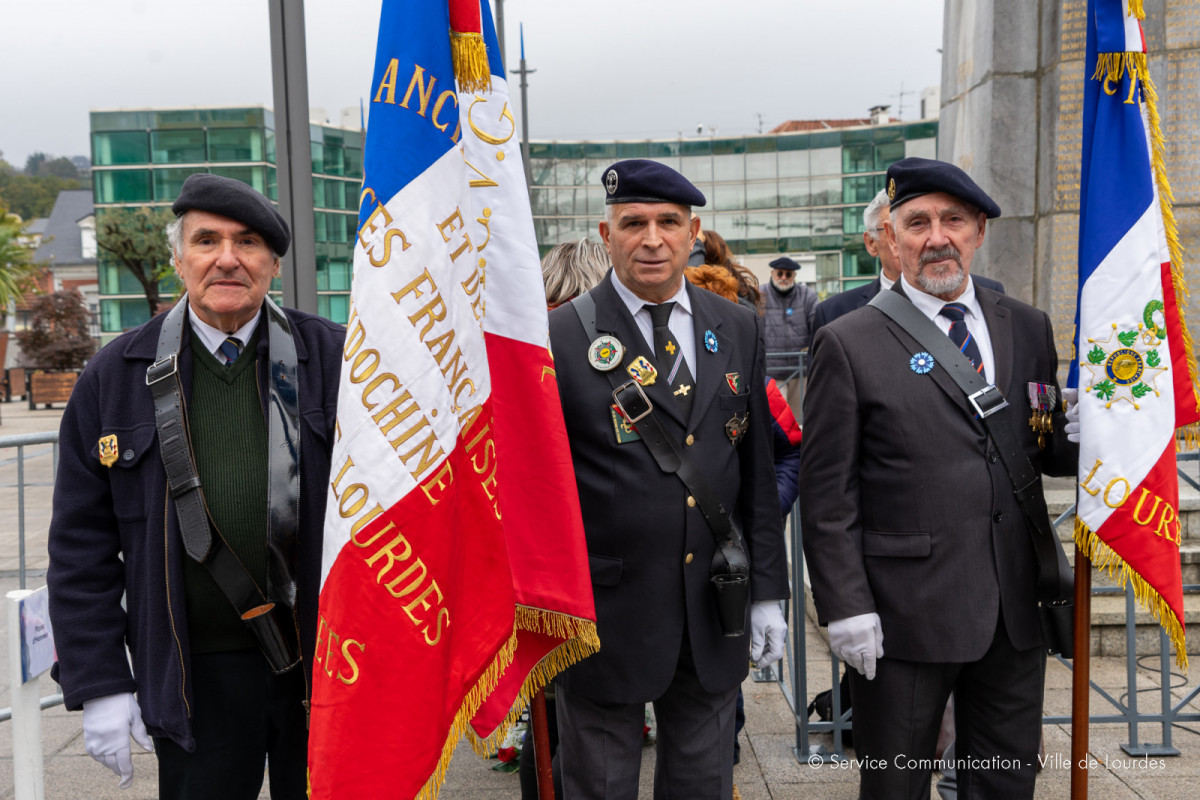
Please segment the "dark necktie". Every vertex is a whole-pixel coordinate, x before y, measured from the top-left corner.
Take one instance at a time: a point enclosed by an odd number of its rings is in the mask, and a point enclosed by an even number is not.
[[[968,330],[965,320],[966,307],[962,303],[952,302],[945,305],[939,313],[952,321],[948,333],[949,337],[976,369],[976,371],[982,373],[983,369],[983,364],[980,350],[975,339]]]
[[[669,320],[675,302],[667,302],[657,305],[647,304],[643,307],[650,312],[653,325],[653,335],[656,360],[665,373],[660,373],[659,378],[665,382],[671,393],[678,401],[685,420],[689,417],[693,403],[694,389],[694,381],[683,355],[682,349],[676,344],[675,339],[669,327]]]
[[[241,351],[242,343],[235,337],[230,337],[226,338],[219,346],[219,350],[226,360],[226,367],[230,366],[237,358]]]

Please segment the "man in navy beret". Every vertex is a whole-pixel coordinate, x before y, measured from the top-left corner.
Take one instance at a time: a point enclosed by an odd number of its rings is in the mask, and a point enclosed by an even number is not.
[[[964,797],[1032,798],[1040,737],[1046,652],[1037,611],[1038,562],[1032,537],[1042,535],[1027,523],[999,449],[942,362],[873,302],[823,325],[814,339],[806,397],[801,496],[805,554],[819,621],[828,626],[831,650],[849,664],[855,749],[862,760],[860,798],[928,798],[939,725],[949,694],[954,694],[958,788]],[[884,225],[888,245],[899,260],[900,275],[888,295],[912,306],[914,324],[931,320],[954,344],[945,350],[965,369],[975,368],[1011,405],[988,424],[1008,424],[1036,473],[1073,475],[1079,451],[1068,439],[1061,405],[1042,396],[1059,397],[1053,330],[1045,312],[975,283],[969,274],[974,255],[984,241],[987,220],[1000,215],[999,206],[961,169],[945,162],[908,157],[888,169],[889,219]],[[1053,431],[1042,437],[1026,423],[1033,411],[1053,417]]]
[[[564,792],[570,798],[637,797],[645,703],[653,702],[658,724],[655,796],[726,800],[732,796],[735,698],[752,659],[764,666],[782,655],[787,628],[778,602],[788,596],[784,543],[772,462],[771,418],[765,398],[762,328],[754,312],[690,285],[683,272],[700,224],[690,209],[706,204],[704,196],[680,173],[654,161],[629,160],[614,164],[601,175],[608,202],[599,230],[614,267],[595,289],[550,313],[550,337],[585,526],[601,650],[558,677],[556,698]],[[731,609],[734,627],[722,627],[712,574],[720,521],[706,522],[708,512],[743,532],[750,595],[749,626],[744,599]],[[730,562],[715,565],[723,575]]]
[[[173,309],[118,337],[95,356],[81,375],[63,417],[49,543],[48,582],[58,661],[56,674],[69,710],[83,709],[84,748],[129,786],[134,778],[130,739],[158,756],[158,797],[257,798],[268,762],[272,798],[306,798],[307,714],[325,504],[344,329],[317,316],[279,308],[266,296],[291,241],[288,226],[267,198],[239,180],[197,173],[186,180],[172,209],[178,217],[166,229],[175,267],[186,293]]]
[[[767,351],[767,374],[775,379],[797,420],[802,420],[803,376],[800,353],[809,348],[818,298],[815,290],[795,280],[799,265],[790,257],[779,257],[770,262],[771,275],[769,281],[760,287],[764,305],[764,322]]]

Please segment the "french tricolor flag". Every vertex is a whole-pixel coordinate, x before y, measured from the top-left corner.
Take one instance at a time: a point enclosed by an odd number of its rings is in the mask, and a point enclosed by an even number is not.
[[[384,0],[372,83],[349,324],[343,359],[329,492],[313,680],[309,759],[312,798],[435,798],[456,743],[467,734],[481,750],[494,745],[529,698],[557,672],[598,649],[583,530],[548,338],[543,285],[516,130],[488,3],[477,0]]]
[[[1122,583],[1131,582],[1139,602],[1150,610],[1171,637],[1179,664],[1186,666],[1180,560],[1180,524],[1176,464],[1177,428],[1195,425],[1200,416],[1197,404],[1195,361],[1181,308],[1183,272],[1164,164],[1156,96],[1147,67],[1140,2],[1131,11],[1128,0],[1090,0],[1088,12],[1087,68],[1096,70],[1085,89],[1081,175],[1078,302],[1073,363],[1067,385],[1078,388],[1081,435],[1075,539],[1094,565],[1105,568]]]

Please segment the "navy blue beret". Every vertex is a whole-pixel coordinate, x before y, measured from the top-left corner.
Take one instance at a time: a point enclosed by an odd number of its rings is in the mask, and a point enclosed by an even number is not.
[[[226,217],[240,222],[261,235],[276,255],[283,256],[289,248],[291,235],[288,224],[267,198],[244,182],[235,179],[207,173],[194,173],[186,179],[176,200],[170,208],[177,217],[190,210],[204,211]]]
[[[961,169],[950,163],[916,157],[909,157],[893,163],[887,171],[887,193],[892,208],[923,195],[934,193],[946,193],[974,206],[990,218],[1000,217],[1001,213],[999,206]]]
[[[790,270],[795,271],[799,269],[799,265],[793,259],[786,257],[781,257],[771,261],[769,265],[772,270]]]
[[[674,169],[657,162],[641,159],[631,159],[615,163],[603,173],[602,183],[606,192],[606,204],[625,203],[671,203],[691,207],[702,207],[706,205],[706,198],[692,183]]]

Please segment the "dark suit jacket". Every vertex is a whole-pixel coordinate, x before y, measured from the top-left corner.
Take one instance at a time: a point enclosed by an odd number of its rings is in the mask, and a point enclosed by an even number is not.
[[[863,286],[850,289],[831,296],[820,302],[815,309],[812,334],[814,338],[817,330],[829,322],[867,304],[881,289],[881,280],[877,276],[873,281]],[[1001,282],[982,276],[972,275],[975,286],[990,289],[1001,294],[1007,294]]]
[[[577,481],[588,548],[601,649],[560,677],[571,692],[610,702],[641,703],[660,696],[674,676],[685,624],[702,686],[709,691],[723,691],[738,685],[748,671],[748,635],[729,639],[721,635],[709,573],[716,543],[698,507],[688,506],[689,492],[678,477],[661,471],[642,440],[617,444],[609,376],[590,366],[587,356],[589,343],[574,308],[567,304],[550,313],[550,333],[557,377]],[[662,376],[646,390],[665,429],[688,456],[703,465],[709,487],[742,523],[751,563],[753,601],[788,597],[784,543],[772,462],[771,421],[764,389],[762,331],[753,312],[688,284],[696,338],[695,399],[689,420],[684,420]],[[625,364],[641,354],[653,361],[653,348],[646,342],[607,276],[591,293],[596,305],[598,331],[614,334],[626,347]],[[736,447],[725,434],[725,425],[733,415],[749,411],[749,431]],[[708,330],[716,336],[716,353],[706,349],[703,338]],[[737,393],[725,376],[737,373]]]
[[[967,662],[979,659],[990,645],[1001,614],[1014,647],[1025,650],[1041,644],[1035,597],[1036,557],[1008,476],[983,428],[967,409],[965,397],[940,365],[921,375],[910,366],[910,358],[924,349],[880,310],[865,306],[822,327],[814,343],[806,395],[801,494],[804,546],[817,612],[822,623],[871,612],[881,615],[885,656],[925,662]],[[995,383],[1011,404],[1009,420],[1034,467],[1046,474],[1073,474],[1079,450],[1065,439],[1062,410],[1054,413],[1054,434],[1043,451],[1028,425],[1027,382],[1056,383],[1057,359],[1050,322],[1045,312],[978,285],[975,290],[988,326],[995,360]]]

